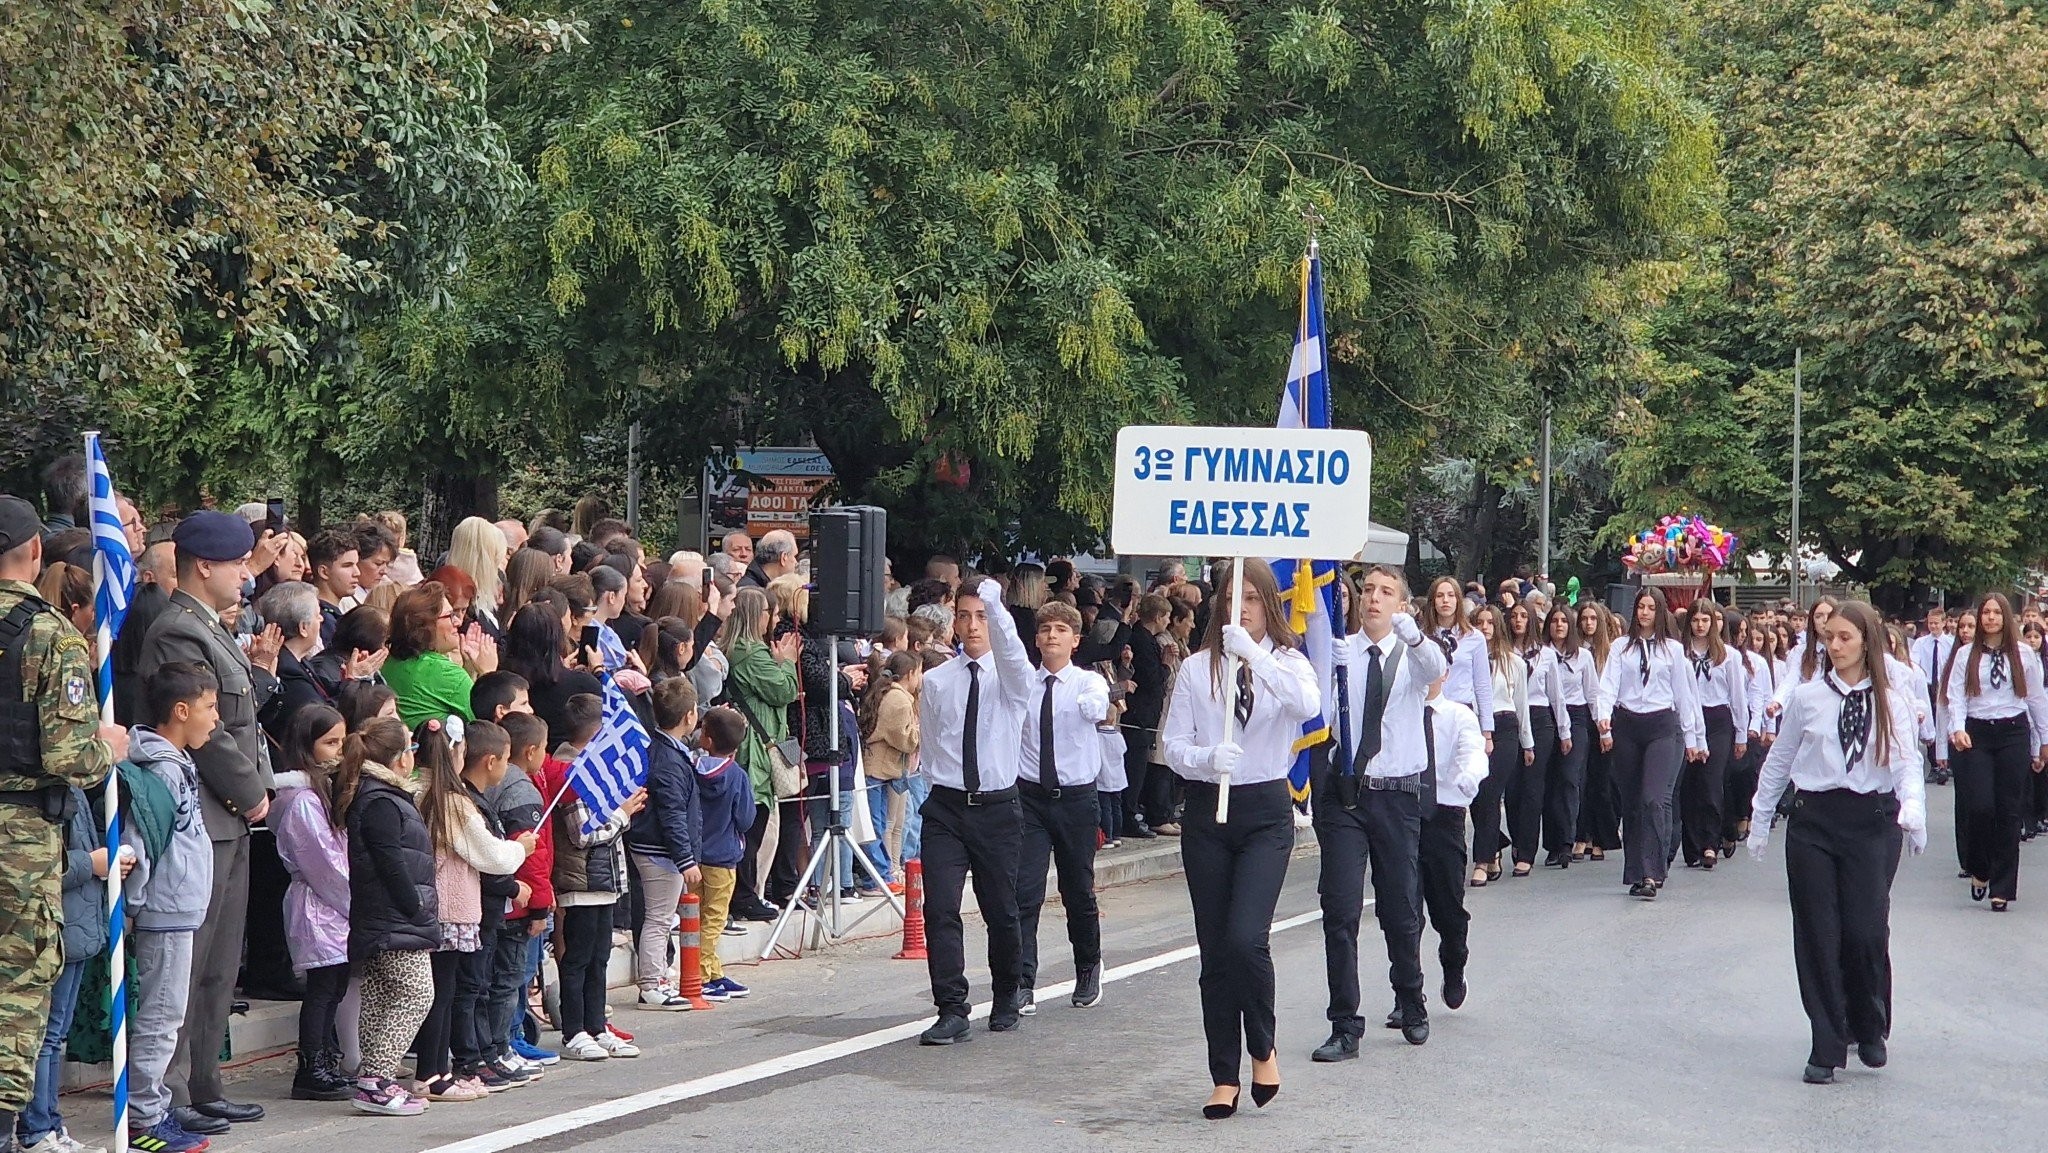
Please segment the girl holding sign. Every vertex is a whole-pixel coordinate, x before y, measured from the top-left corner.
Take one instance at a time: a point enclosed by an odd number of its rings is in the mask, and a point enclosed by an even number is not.
[[[1199,983],[1213,1090],[1202,1112],[1211,1120],[1234,1115],[1239,1097],[1241,1047],[1253,1060],[1253,1102],[1263,1107],[1280,1090],[1275,1034],[1275,976],[1267,936],[1294,842],[1293,808],[1287,779],[1301,725],[1321,707],[1317,678],[1288,622],[1271,568],[1261,559],[1239,561],[1244,593],[1239,620],[1226,624],[1228,611],[1212,612],[1201,648],[1186,660],[1176,680],[1162,735],[1164,759],[1187,782],[1182,847],[1201,960]],[[1218,801],[1226,786],[1229,794],[1227,823],[1218,821]]]

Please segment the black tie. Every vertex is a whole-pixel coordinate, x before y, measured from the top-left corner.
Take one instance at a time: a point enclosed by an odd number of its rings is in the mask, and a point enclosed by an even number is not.
[[[1351,770],[1360,775],[1366,774],[1368,765],[1381,749],[1385,701],[1384,680],[1380,650],[1376,644],[1368,647],[1368,660],[1362,709],[1362,729],[1359,748]]]
[[[962,762],[964,790],[969,793],[978,793],[981,787],[978,766],[978,721],[979,697],[978,664],[971,660],[967,666],[970,679],[966,702],[963,730]]]
[[[1634,642],[1639,655],[1639,667],[1641,683],[1645,685],[1649,683],[1651,673],[1648,643],[1640,637],[1635,637]]]
[[[1240,663],[1236,674],[1237,692],[1235,707],[1235,715],[1240,732],[1248,727],[1253,712],[1254,702],[1254,695],[1251,671],[1247,664]]]
[[[1992,651],[1991,667],[1989,677],[1991,687],[1995,689],[2004,688],[2008,678],[2006,654],[2003,649]]]
[[[1039,719],[1039,737],[1041,748],[1039,767],[1040,785],[1048,790],[1057,790],[1059,783],[1054,746],[1054,692],[1058,679],[1056,675],[1047,675]]]
[[[1421,818],[1426,821],[1434,815],[1437,807],[1437,780],[1434,729],[1434,708],[1426,704],[1423,712],[1424,734],[1427,758],[1425,767],[1421,775],[1420,812]]]

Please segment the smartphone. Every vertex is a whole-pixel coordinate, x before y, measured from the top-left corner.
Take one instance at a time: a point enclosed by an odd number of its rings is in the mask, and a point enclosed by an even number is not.
[[[600,627],[595,624],[584,625],[581,631],[580,644],[583,649],[598,649],[600,645]]]
[[[284,498],[271,498],[266,501],[265,529],[274,534],[281,534],[289,530],[289,523],[286,513],[286,502]]]

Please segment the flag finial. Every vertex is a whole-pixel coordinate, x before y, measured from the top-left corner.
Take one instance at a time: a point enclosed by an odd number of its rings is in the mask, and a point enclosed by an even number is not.
[[[1306,226],[1308,255],[1312,260],[1319,255],[1318,233],[1321,224],[1326,222],[1326,217],[1312,204],[1304,207],[1301,214]]]

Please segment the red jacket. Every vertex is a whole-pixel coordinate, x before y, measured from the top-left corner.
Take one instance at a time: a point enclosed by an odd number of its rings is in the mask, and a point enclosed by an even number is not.
[[[525,906],[514,905],[508,919],[545,914],[554,906],[555,897],[552,882],[554,844],[551,818],[534,829],[537,839],[536,846],[514,874],[516,879],[527,884],[531,890],[531,898]],[[540,773],[527,774],[541,796],[542,810],[552,797],[548,782],[549,778],[566,772],[566,764],[549,759]]]

